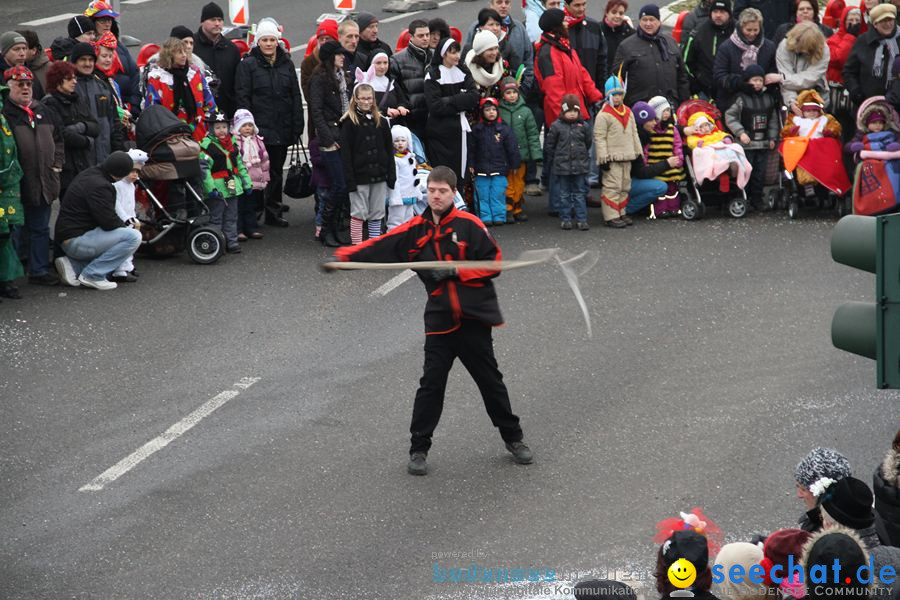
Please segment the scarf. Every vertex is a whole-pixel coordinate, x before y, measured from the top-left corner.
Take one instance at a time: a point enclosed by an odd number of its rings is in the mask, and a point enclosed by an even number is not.
[[[241,141],[242,145],[241,149],[242,159],[244,164],[249,167],[258,165],[261,163],[261,159],[258,145],[255,136],[242,136]]]
[[[575,17],[571,15],[567,6],[564,9],[565,20],[570,30],[574,26],[575,26],[585,21],[586,13],[580,17]]]
[[[663,61],[669,61],[670,57],[668,46],[664,38],[659,35],[659,31],[652,36],[645,33],[639,26],[636,31],[637,35],[639,38],[652,43],[657,46]]]
[[[502,18],[501,21],[501,25],[507,28],[511,25],[512,21],[511,16],[507,15],[507,16]]]
[[[541,39],[553,45],[555,45],[567,53],[571,54],[571,47],[569,38],[556,35],[551,33],[546,32],[542,34]]]
[[[473,61],[475,56],[474,50],[470,50],[466,57],[466,65],[470,71],[473,79],[481,88],[489,89],[496,84],[503,78],[504,72],[503,61],[498,55],[498,60],[491,66],[490,72]]]
[[[227,152],[230,155],[234,153],[234,146],[233,139],[232,135],[228,134],[224,137],[220,137],[216,136],[216,139],[218,142]]]
[[[884,70],[884,55],[886,49],[888,53],[888,65],[894,65],[895,58],[898,54],[898,36],[900,36],[900,29],[895,27],[893,34],[889,37],[880,39],[875,55],[872,73],[874,76],[880,79],[885,75]],[[889,84],[894,78],[893,70],[889,66],[887,74],[886,83]]]
[[[348,112],[349,108],[349,98],[347,82],[343,70],[337,69],[334,76],[335,76],[338,84],[339,94],[341,100],[342,110],[342,114]]]
[[[174,100],[174,112],[177,114],[179,108],[183,109],[189,116],[189,120],[193,120],[196,116],[197,112],[196,104],[187,79],[188,67],[176,68],[172,67],[169,71],[173,77],[172,89]]]
[[[28,118],[28,123],[31,128],[35,128],[35,114],[33,110],[29,106],[16,104],[23,112],[25,112]]]
[[[758,43],[755,41],[751,43],[746,42],[741,35],[737,28],[729,38],[731,42],[740,49],[742,53],[740,65],[741,70],[752,64],[756,64],[758,59],[758,53],[761,46],[761,33],[757,38]]]

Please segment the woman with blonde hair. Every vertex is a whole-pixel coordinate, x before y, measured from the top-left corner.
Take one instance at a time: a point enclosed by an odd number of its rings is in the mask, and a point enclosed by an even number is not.
[[[375,101],[375,91],[370,84],[356,84],[349,102],[349,107],[341,119],[340,149],[347,189],[349,193],[351,221],[350,225],[351,243],[355,245],[363,241],[363,222],[367,225],[369,239],[379,237],[384,216],[388,188],[393,189],[396,175],[393,154],[393,141],[388,122],[381,114]]]
[[[830,61],[830,53],[824,36],[816,23],[811,21],[799,22],[786,34],[785,39],[780,42],[776,51],[776,68],[783,78],[780,82],[783,102],[796,114],[800,115],[800,109],[796,102],[797,95],[804,90],[816,90],[821,96],[827,96],[828,88],[826,77],[827,68]]]

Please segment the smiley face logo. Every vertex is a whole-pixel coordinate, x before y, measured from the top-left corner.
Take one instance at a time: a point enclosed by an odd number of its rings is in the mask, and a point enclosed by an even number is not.
[[[681,558],[674,562],[668,569],[668,577],[670,582],[677,588],[686,588],[692,585],[696,578],[696,569],[692,563],[685,559]]]

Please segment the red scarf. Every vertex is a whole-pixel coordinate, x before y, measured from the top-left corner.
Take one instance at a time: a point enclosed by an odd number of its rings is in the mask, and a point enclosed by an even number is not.
[[[101,72],[109,78],[113,78],[117,73],[124,73],[125,71],[123,66],[118,55],[114,49],[114,55],[112,64],[109,69],[105,70],[97,67]]]
[[[567,7],[564,8],[565,19],[567,24],[570,30],[574,26],[579,24],[583,22],[586,17],[586,13],[580,17],[576,18],[571,15]]]
[[[623,103],[619,109],[615,108],[608,102],[604,103],[602,111],[613,116],[620,122],[624,129],[626,129],[628,125],[630,112],[628,107]]]
[[[230,134],[225,137],[220,137],[216,136],[217,140],[224,149],[228,151],[229,154],[234,154],[234,149],[233,138]]]
[[[28,117],[29,122],[29,126],[33,128],[35,127],[35,114],[33,110],[29,106],[21,105],[17,105],[25,112]]]

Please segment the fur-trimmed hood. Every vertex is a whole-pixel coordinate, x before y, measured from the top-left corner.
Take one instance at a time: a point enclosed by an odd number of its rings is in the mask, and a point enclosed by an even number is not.
[[[836,524],[820,530],[811,536],[803,547],[800,561],[804,569],[805,575],[808,579],[810,571],[809,564],[810,556],[816,544],[826,537],[832,534],[841,534],[849,538],[858,548],[862,555],[864,564],[870,564],[870,556],[863,541],[856,531],[850,529]],[[810,593],[810,582],[806,580],[807,598],[813,598],[817,596]],[[867,585],[867,589],[875,590],[875,578],[873,577]],[[827,565],[827,578],[832,577],[831,565]],[[829,579],[828,583],[818,584],[816,585],[826,585],[830,586],[834,585]],[[842,571],[844,567],[842,563]]]
[[[885,115],[887,128],[896,131],[900,131],[900,117],[892,105],[886,100],[884,96],[875,96],[863,102],[858,110],[856,121],[857,130],[861,132],[866,132],[865,120],[872,112],[879,111]],[[900,451],[900,442],[895,437],[895,451]],[[897,435],[900,436],[900,431]]]
[[[892,448],[887,453],[881,467],[882,477],[886,483],[894,487],[900,488],[900,430],[898,430],[893,442]]]

